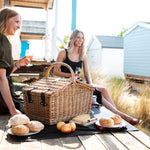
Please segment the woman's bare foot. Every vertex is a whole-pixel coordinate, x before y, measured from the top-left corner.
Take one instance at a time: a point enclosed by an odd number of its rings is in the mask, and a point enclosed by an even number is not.
[[[133,118],[135,119],[131,119],[129,123],[134,126],[134,125],[138,125],[140,122],[140,120]]]
[[[136,125],[140,123],[140,120],[133,118],[132,117],[125,114],[122,116],[122,118],[132,125],[134,125],[132,126]]]

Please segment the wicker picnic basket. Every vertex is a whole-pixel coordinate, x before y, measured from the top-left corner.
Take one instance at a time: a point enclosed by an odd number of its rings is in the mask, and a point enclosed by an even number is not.
[[[92,103],[92,97],[94,88],[90,85],[79,81],[75,79],[74,73],[71,67],[65,63],[61,63],[57,62],[59,63],[52,63],[46,72],[45,78],[39,80],[35,82],[31,85],[24,88],[23,89],[24,105],[24,109],[27,116],[31,119],[38,120],[46,124],[52,125],[57,123],[59,121],[67,121],[71,119],[73,117],[80,114],[86,113],[90,113],[90,111]],[[70,71],[72,76],[72,78],[63,78],[49,77],[49,74],[53,67],[58,64],[66,66]]]

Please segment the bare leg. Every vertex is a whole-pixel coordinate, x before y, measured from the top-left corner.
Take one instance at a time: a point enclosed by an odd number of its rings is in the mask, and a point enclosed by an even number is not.
[[[107,90],[106,88],[101,86],[97,85],[94,84],[94,86],[97,90],[101,91],[103,97],[110,103],[111,103],[111,105],[115,107],[115,105]]]
[[[125,120],[130,123],[130,124],[135,125],[139,123],[139,120],[131,117],[132,116],[128,116],[128,115],[123,113],[116,109],[116,107],[115,107],[108,101],[103,97],[102,98],[102,102],[103,106],[104,106],[108,109],[114,113],[119,115]]]

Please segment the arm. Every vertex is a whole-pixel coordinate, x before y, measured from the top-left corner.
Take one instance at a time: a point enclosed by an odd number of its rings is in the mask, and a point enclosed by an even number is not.
[[[18,67],[24,66],[28,64],[31,60],[26,57],[23,57],[23,58],[17,61],[16,63]],[[13,69],[11,73],[12,73],[18,69],[15,64],[14,65]]]
[[[54,74],[61,77],[71,77],[71,73],[67,73],[61,72],[60,67],[62,66],[60,65],[56,65],[54,68]],[[64,61],[66,57],[66,53],[65,50],[63,50],[59,52],[56,62],[63,62]]]
[[[84,76],[86,80],[89,84],[92,84],[92,82],[89,70],[88,66],[88,62],[86,54],[83,59],[83,66]]]
[[[17,110],[16,109],[12,99],[9,87],[8,81],[6,75],[6,69],[2,69],[1,67],[0,72],[0,91],[3,98],[11,114],[12,115],[16,115],[14,114],[22,113]]]

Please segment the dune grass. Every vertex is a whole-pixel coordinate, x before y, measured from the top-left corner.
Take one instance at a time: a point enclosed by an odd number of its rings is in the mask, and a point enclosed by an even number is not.
[[[91,76],[93,83],[105,86],[109,92],[117,108],[118,109],[123,112],[129,115],[138,119],[142,120],[141,124],[137,125],[136,127],[140,130],[142,131],[149,136],[150,136],[150,95],[149,89],[141,92],[140,93],[135,90],[133,90],[131,86],[123,79],[118,77],[113,77],[109,78],[105,75],[103,74],[97,69],[94,70],[90,69]],[[95,71],[96,70],[98,71]]]

